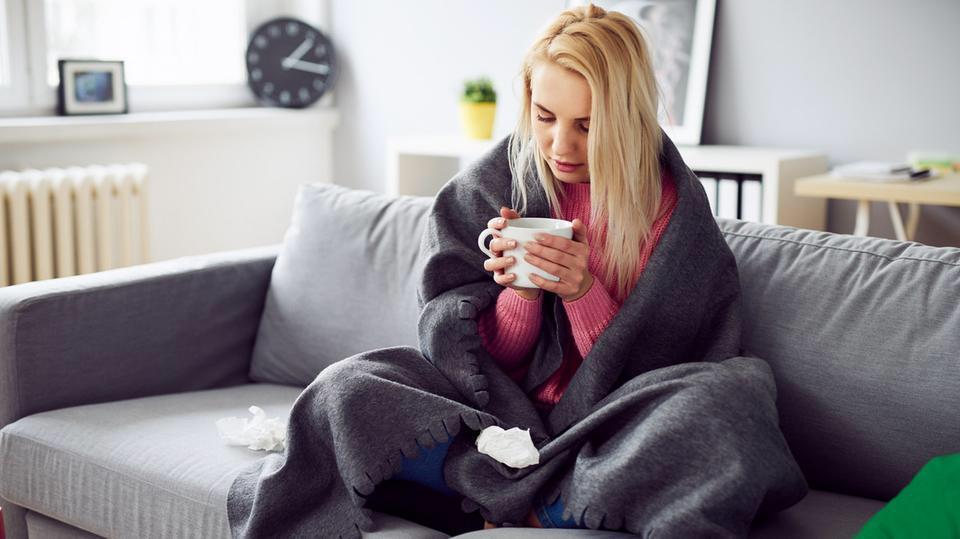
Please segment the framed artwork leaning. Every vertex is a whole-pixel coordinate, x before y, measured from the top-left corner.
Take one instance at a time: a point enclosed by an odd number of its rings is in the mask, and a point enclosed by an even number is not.
[[[660,107],[658,118],[667,135],[678,145],[696,145],[700,143],[716,4],[716,0],[593,0],[592,3],[608,11],[616,11],[627,15],[637,23],[652,46],[653,62],[660,91]],[[588,0],[568,0],[568,7],[587,4]]]

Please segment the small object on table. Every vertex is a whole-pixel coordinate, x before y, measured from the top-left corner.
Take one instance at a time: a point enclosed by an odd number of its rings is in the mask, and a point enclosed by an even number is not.
[[[960,172],[960,154],[951,154],[947,152],[940,151],[936,152],[928,151],[913,151],[908,153],[908,160],[915,169],[919,169],[928,168],[939,174],[948,174],[952,172]]]
[[[851,178],[851,177],[862,178],[866,180],[886,180],[901,179],[910,173],[911,169],[910,165],[905,163],[893,163],[874,161],[859,161],[836,166],[831,171],[831,175],[836,177]]]

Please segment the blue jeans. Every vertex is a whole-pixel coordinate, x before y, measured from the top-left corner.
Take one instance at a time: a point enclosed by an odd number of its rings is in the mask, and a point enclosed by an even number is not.
[[[443,464],[449,447],[453,440],[451,437],[447,442],[439,443],[428,449],[424,448],[418,444],[420,450],[416,459],[403,458],[401,464],[401,470],[390,479],[412,481],[423,485],[443,494],[452,496],[459,494],[447,486],[443,477]],[[541,524],[545,528],[579,528],[574,519],[564,520],[562,500],[559,496],[553,504],[545,505],[539,498],[534,507],[534,511]]]

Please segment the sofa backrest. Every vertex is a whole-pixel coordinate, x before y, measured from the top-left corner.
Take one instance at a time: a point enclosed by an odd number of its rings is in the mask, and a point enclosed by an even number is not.
[[[796,459],[813,487],[887,500],[903,488],[929,458],[960,450],[960,249],[931,247],[915,243],[835,234],[720,219],[721,228],[738,261],[745,322],[743,345],[747,353],[767,360],[776,376],[781,427]]]

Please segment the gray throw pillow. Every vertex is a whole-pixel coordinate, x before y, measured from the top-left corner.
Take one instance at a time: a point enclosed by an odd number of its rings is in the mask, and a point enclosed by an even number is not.
[[[361,352],[396,345],[417,345],[418,308],[416,290],[420,274],[419,245],[432,197],[393,197],[321,183],[302,183],[297,193],[292,220],[274,267],[252,356],[250,378],[255,381],[306,386],[329,364]]]

